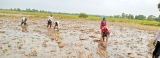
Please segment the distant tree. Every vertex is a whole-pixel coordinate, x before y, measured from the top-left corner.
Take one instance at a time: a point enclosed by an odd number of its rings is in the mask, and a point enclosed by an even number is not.
[[[81,13],[80,12],[79,17],[83,18],[87,18],[89,16],[85,13]]]
[[[28,9],[26,8],[27,13],[28,12],[29,12],[33,11],[29,8]]]
[[[156,21],[160,22],[160,18],[155,18],[155,22]]]
[[[131,15],[131,19],[134,19],[134,15]]]
[[[158,6],[159,12],[160,10],[160,4],[159,2]]]
[[[35,11],[35,12],[39,12],[36,8]]]
[[[33,12],[35,12],[35,9],[30,10]]]
[[[120,18],[120,15],[114,15],[114,18]]]
[[[131,19],[131,14],[129,14],[127,18],[130,19]]]
[[[130,19],[134,19],[134,16],[131,14],[129,14],[127,18]]]
[[[128,18],[128,14],[127,15],[126,13],[125,18]]]
[[[17,8],[17,11],[21,11],[20,8]]]
[[[159,10],[160,12],[160,3],[157,5]],[[159,17],[160,19],[160,14]]]
[[[142,15],[138,15],[134,17],[136,18],[134,19],[142,20],[146,19],[146,16]]]
[[[140,15],[141,19],[142,20],[146,19],[146,16],[142,15]]]
[[[137,16],[136,14],[135,19],[138,19],[139,21],[140,18],[138,14]]]
[[[16,7],[15,9],[14,7],[14,11],[17,11]]]
[[[118,18],[117,15],[114,15],[114,18]]]
[[[108,16],[111,18],[113,18],[113,16]]]
[[[9,10],[14,10],[12,8]]]
[[[114,17],[115,18],[117,18],[115,14]]]
[[[122,13],[121,17],[124,18],[125,18],[125,13]]]
[[[147,20],[152,21],[155,19],[155,16],[151,15],[150,14],[147,18]]]
[[[40,10],[39,12],[44,13],[44,10]]]

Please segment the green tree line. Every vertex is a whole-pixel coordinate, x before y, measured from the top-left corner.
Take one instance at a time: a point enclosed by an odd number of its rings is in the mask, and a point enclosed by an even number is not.
[[[27,8],[24,10],[19,9],[21,8],[12,8],[10,9],[0,9],[1,10],[7,10],[16,11],[29,12],[35,12],[48,13],[52,13],[49,11],[40,10]]]
[[[160,23],[160,14],[159,17],[157,17],[153,15],[146,16],[142,15],[135,15],[135,16],[131,14],[127,14],[123,13],[121,15],[107,16],[105,17],[116,18],[129,19],[142,20],[155,21],[159,21]],[[13,8],[9,9],[0,9],[1,10],[7,10],[16,11],[29,12],[34,12],[47,13],[51,13],[62,14],[75,15],[79,15],[79,17],[81,17],[85,18],[89,16],[94,16],[99,17],[102,15],[90,15],[83,13],[77,14],[79,13],[67,13],[57,12],[53,12],[41,10],[33,9],[27,8],[24,10],[19,9],[21,8]],[[160,12],[160,2],[157,6]]]
[[[135,15],[135,16],[131,14],[127,14],[123,13],[120,15],[109,16],[111,17],[109,18],[117,18],[130,19],[142,20],[155,21],[159,21],[160,23],[160,14],[159,17],[157,17],[153,15],[146,16],[142,15]],[[160,12],[160,2],[157,6]]]
[[[153,15],[146,16],[142,15],[135,15],[135,16],[131,14],[127,14],[123,13],[120,15],[108,16],[111,18],[116,18],[129,19],[142,20],[155,21],[160,21],[160,18],[157,17]]]

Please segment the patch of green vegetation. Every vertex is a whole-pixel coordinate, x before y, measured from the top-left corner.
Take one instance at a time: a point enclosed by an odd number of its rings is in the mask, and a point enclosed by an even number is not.
[[[137,20],[129,19],[123,19],[111,18],[106,19],[111,22],[119,22],[132,23],[145,25],[156,26],[160,26],[160,22],[154,21],[141,20]]]
[[[131,23],[140,24],[145,25],[156,26],[160,26],[160,23],[155,21],[140,20],[127,19],[113,18],[107,18],[106,20],[110,22],[118,22]],[[102,17],[90,16],[89,16],[86,18],[81,18],[77,15],[73,15],[61,14],[53,14],[54,18],[59,19],[81,19],[90,20],[94,20],[101,21]],[[32,15],[37,18],[40,17],[45,18],[50,15],[48,14],[50,13],[46,13],[34,12],[28,12],[14,11],[4,10],[0,10],[0,13],[14,14],[19,14],[28,15]]]

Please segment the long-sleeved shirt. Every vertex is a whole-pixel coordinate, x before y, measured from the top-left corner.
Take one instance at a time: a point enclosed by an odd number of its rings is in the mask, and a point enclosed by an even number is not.
[[[57,22],[58,26],[59,25],[59,21],[54,21]]]
[[[160,29],[159,29],[154,40],[156,41],[160,41]]]
[[[48,19],[47,21],[51,20],[52,22],[52,19]]]
[[[22,22],[26,22],[28,20],[26,18],[22,18]]]
[[[101,30],[103,26],[107,26],[107,25],[106,21],[101,21],[100,28]]]
[[[53,23],[53,17],[48,16],[50,17],[48,18],[47,22],[47,24],[50,19]]]

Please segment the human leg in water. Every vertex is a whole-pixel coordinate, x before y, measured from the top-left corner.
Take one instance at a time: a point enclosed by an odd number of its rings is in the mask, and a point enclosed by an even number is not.
[[[21,22],[21,27],[23,23],[24,22]]]
[[[26,25],[26,22],[24,22],[24,25]]]
[[[51,29],[51,23],[48,22],[47,27],[48,29],[49,25]]]
[[[155,47],[155,50],[153,52],[152,58],[158,58],[160,54],[160,42],[158,40]]]
[[[107,36],[108,38],[107,34],[108,36],[107,32],[103,32],[102,37],[103,41],[108,41]],[[105,39],[105,37],[106,37],[106,38]]]
[[[50,29],[52,25],[52,24],[51,22],[50,25]]]
[[[50,24],[47,24],[47,29],[49,25]]]

